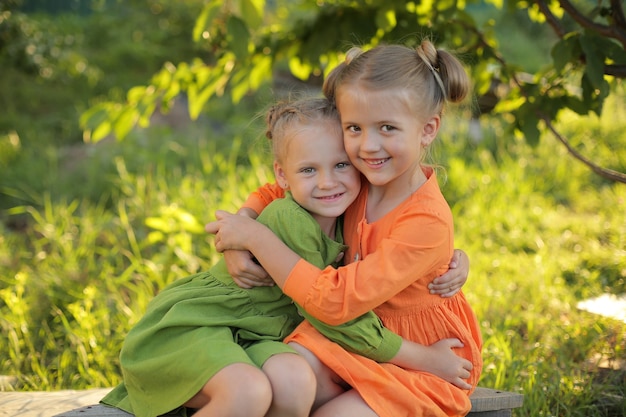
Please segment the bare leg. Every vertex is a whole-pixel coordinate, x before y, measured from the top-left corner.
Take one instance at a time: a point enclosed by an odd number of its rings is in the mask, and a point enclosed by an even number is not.
[[[263,417],[270,406],[272,399],[272,389],[269,381],[261,370],[248,364],[237,363],[228,366],[216,373],[203,387],[197,394],[184,404],[185,406],[198,409],[193,417]]]
[[[317,382],[317,387],[313,409],[314,410],[332,399],[337,397],[350,388],[338,375],[319,360],[314,354],[304,347],[294,342],[288,344],[305,358],[314,372]]]
[[[284,353],[274,355],[267,360],[262,368],[271,383],[273,395],[272,405],[265,417],[309,417],[315,396],[316,384],[315,376],[312,369],[304,358],[297,354],[291,353]]]
[[[358,392],[353,389],[351,389],[323,405],[312,414],[311,417],[334,417],[338,416],[345,417],[379,417],[365,402]]]

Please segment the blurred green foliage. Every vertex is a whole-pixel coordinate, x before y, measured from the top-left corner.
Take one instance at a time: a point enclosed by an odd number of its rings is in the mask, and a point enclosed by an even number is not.
[[[275,96],[272,86],[263,82],[255,95],[244,94],[236,107],[227,96],[206,100],[195,122],[176,125],[167,121],[128,131],[127,140],[83,143],[77,119],[86,109],[105,101],[126,99],[128,90],[156,74],[166,81],[168,64],[200,56],[203,62],[215,62],[211,42],[195,44],[189,40],[204,33],[195,23],[204,1],[82,1],[79,13],[56,10],[56,15],[16,9],[18,1],[2,3],[0,29],[0,195],[0,374],[17,376],[20,390],[109,387],[120,381],[117,359],[125,333],[140,317],[155,293],[177,278],[209,267],[219,256],[198,226],[211,219],[215,209],[235,210],[255,187],[273,179],[258,114]],[[518,416],[620,416],[626,413],[626,385],[623,377],[601,378],[597,365],[603,360],[618,362],[626,353],[626,324],[576,310],[577,301],[605,293],[626,293],[626,196],[624,186],[601,179],[570,158],[562,146],[546,137],[533,149],[521,137],[508,134],[510,118],[481,117],[482,141],[472,142],[468,124],[471,108],[447,113],[434,158],[442,166],[442,189],[455,214],[456,246],[467,250],[471,260],[471,276],[464,290],[480,320],[485,340],[483,385],[522,392],[526,401]],[[572,111],[564,113],[559,129],[596,160],[615,166],[626,166],[624,91],[606,101],[604,114],[583,119]],[[546,28],[511,17],[515,23],[496,17],[492,30],[505,32],[509,43],[502,52],[516,64],[536,68],[550,49],[530,36]],[[489,8],[471,11],[478,21],[490,21]],[[598,136],[611,145],[598,147]]]
[[[0,79],[0,105],[4,110],[0,115],[0,132],[16,132],[23,143],[32,143],[44,147],[48,144],[65,145],[82,141],[82,132],[78,125],[79,114],[102,99],[118,99],[131,87],[143,81],[169,60],[182,61],[204,53],[200,46],[190,41],[193,25],[202,1],[175,1],[119,1],[95,2],[89,13],[78,14],[71,10],[57,10],[54,15],[42,13],[26,14],[16,7],[0,12],[0,65],[3,69]],[[88,2],[80,2],[82,11]]]

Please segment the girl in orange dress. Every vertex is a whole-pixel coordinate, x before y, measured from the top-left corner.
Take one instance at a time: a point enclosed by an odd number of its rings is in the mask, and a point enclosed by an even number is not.
[[[453,252],[453,220],[450,208],[441,193],[434,170],[423,163],[427,148],[437,138],[445,103],[462,101],[469,91],[469,80],[460,62],[446,51],[436,49],[429,41],[423,41],[416,49],[395,45],[378,46],[366,52],[354,48],[348,52],[346,61],[331,72],[324,85],[324,94],[335,103],[340,113],[346,151],[352,163],[367,179],[358,198],[345,214],[344,235],[349,248],[342,267],[320,269],[306,262],[280,242],[267,228],[242,216],[218,212],[216,221],[207,225],[207,230],[216,234],[217,250],[249,250],[283,291],[313,316],[329,324],[343,323],[373,309],[387,328],[423,347],[419,371],[404,369],[395,365],[379,363],[349,352],[326,339],[305,321],[286,340],[311,363],[319,382],[312,417],[344,416],[379,417],[462,416],[470,411],[469,395],[477,385],[482,367],[481,352],[482,342],[478,322],[462,291],[444,299],[429,292],[428,285],[435,277],[446,271]],[[472,370],[461,369],[455,358],[464,358],[473,364]],[[459,339],[459,345],[440,343],[444,340]]]

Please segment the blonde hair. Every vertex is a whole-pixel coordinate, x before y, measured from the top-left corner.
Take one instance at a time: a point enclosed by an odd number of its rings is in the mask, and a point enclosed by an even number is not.
[[[324,82],[323,89],[324,94],[332,103],[336,99],[337,91],[345,85],[360,83],[366,88],[378,91],[385,89],[401,88],[414,98],[412,105],[415,111],[424,112],[428,114],[442,114],[447,102],[457,103],[462,101],[470,91],[470,80],[460,61],[450,53],[444,50],[438,49],[428,40],[423,40],[416,49],[400,45],[381,45],[367,51],[354,47],[347,52],[345,61],[333,70]]]
[[[265,135],[271,142],[273,156],[277,161],[281,161],[287,153],[288,139],[292,137],[298,130],[304,127],[318,124],[325,121],[333,121],[339,133],[341,133],[340,121],[338,112],[334,104],[325,98],[304,98],[297,100],[280,102],[274,105],[267,111],[265,119],[267,127]]]

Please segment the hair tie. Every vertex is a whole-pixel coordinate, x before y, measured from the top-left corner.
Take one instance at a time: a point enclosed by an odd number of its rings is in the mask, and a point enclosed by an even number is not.
[[[447,98],[447,93],[439,72],[434,68],[427,56],[421,45],[416,48],[416,51],[421,60],[424,62],[433,75],[443,94],[444,98]]]

